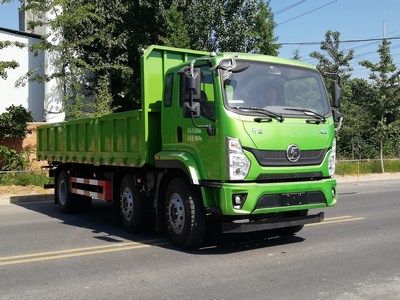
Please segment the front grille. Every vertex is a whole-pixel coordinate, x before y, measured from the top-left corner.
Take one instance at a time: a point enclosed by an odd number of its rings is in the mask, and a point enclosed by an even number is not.
[[[261,174],[257,177],[257,181],[270,182],[291,181],[306,181],[319,180],[323,178],[323,176],[322,172],[305,172],[303,173],[289,173],[267,174]]]
[[[328,149],[310,150],[300,150],[300,157],[297,162],[291,162],[287,159],[286,154],[286,150],[260,150],[252,148],[244,147],[244,149],[250,152],[254,155],[258,162],[262,166],[296,166],[317,165],[321,164],[323,160]]]
[[[320,191],[316,191],[312,192],[297,193],[285,194],[279,194],[265,195],[260,198],[257,203],[256,208],[263,208],[284,207],[297,205],[316,204],[325,204],[326,200],[325,195]]]

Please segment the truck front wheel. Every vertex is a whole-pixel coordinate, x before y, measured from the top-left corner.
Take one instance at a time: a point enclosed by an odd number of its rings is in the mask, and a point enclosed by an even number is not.
[[[123,179],[121,183],[120,190],[120,213],[124,226],[131,232],[136,232],[140,231],[142,225],[143,213],[143,204],[140,198],[136,188],[135,183],[132,176],[126,175]]]
[[[203,205],[199,194],[185,178],[175,178],[169,184],[166,195],[165,208],[165,215],[168,232],[170,237],[173,242],[182,247],[187,248],[195,247],[199,245],[204,235],[205,227],[205,214]]]
[[[278,229],[277,231],[279,236],[287,237],[295,235],[295,234],[303,229],[304,225],[298,225],[300,226],[295,226],[284,228]]]
[[[304,227],[304,225],[297,225],[299,226],[294,226],[278,229],[276,231],[279,236],[287,237],[295,235],[297,232],[301,231]],[[294,216],[298,217],[307,216],[308,212],[308,210],[303,210],[299,211],[295,211],[289,212],[286,214],[289,216]]]

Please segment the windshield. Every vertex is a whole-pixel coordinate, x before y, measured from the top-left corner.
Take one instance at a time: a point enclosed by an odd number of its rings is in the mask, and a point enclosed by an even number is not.
[[[228,108],[249,107],[266,109],[270,111],[287,115],[297,115],[302,114],[301,111],[289,110],[286,108],[301,108],[310,110],[322,115],[326,115],[330,113],[330,109],[324,85],[320,74],[316,71],[310,69],[257,62],[243,61],[237,60],[238,66],[242,66],[239,72],[225,70],[221,70],[225,97],[225,104]]]

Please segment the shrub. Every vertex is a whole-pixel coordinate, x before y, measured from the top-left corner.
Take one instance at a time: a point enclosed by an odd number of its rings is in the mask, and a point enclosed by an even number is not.
[[[22,170],[23,169],[28,165],[28,161],[25,156],[25,155],[7,147],[0,145],[0,171]]]
[[[13,185],[24,186],[42,186],[45,184],[49,184],[53,182],[53,179],[48,177],[48,173],[41,171],[39,172],[12,172],[0,173],[0,185],[5,186]]]
[[[0,141],[6,138],[17,138],[24,139],[29,132],[27,128],[27,123],[33,121],[31,113],[21,106],[17,106],[11,105],[13,106],[8,107],[4,113],[0,114]]]
[[[341,175],[351,175],[362,174],[377,173],[381,173],[381,165],[380,160],[367,160],[363,161],[341,161],[337,163],[336,170],[336,174]],[[385,172],[400,172],[400,160],[384,160],[384,164]]]

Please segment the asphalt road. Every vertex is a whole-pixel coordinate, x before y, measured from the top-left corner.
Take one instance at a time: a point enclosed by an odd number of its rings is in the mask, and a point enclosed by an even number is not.
[[[260,236],[249,239],[242,235],[219,246],[212,245],[192,252],[184,252],[173,247],[163,236],[150,233],[139,235],[127,234],[121,226],[113,225],[109,207],[101,203],[96,203],[91,212],[74,215],[64,215],[50,202],[39,202],[14,205],[0,204],[0,299],[51,299],[64,298],[83,299],[116,298],[142,299],[146,298],[163,299],[177,298],[192,299],[322,299],[400,299],[400,179],[370,182],[341,184],[339,188],[340,199],[337,206],[325,210],[326,221],[320,224],[308,226],[295,237],[266,239]]]

